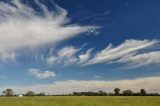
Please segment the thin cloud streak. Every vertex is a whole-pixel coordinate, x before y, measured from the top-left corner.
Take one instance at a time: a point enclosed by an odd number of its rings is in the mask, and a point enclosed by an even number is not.
[[[152,60],[147,64],[156,63],[154,62],[157,57],[159,57],[159,51],[155,52],[157,51],[152,50],[152,52],[146,53],[145,49],[148,49],[159,44],[160,42],[159,40],[136,40],[130,39],[132,40],[127,40],[123,43],[116,47],[113,47],[112,44],[111,44],[104,49],[96,53],[93,58],[92,58],[87,62],[83,65],[89,65],[101,63],[117,63],[115,62],[123,63],[127,63],[125,64],[131,63],[143,64],[145,65],[144,61],[142,61],[142,59],[149,60],[147,61]],[[139,51],[142,51],[140,54]],[[155,61],[158,62],[160,61]],[[131,64],[133,65],[135,64]]]
[[[127,63],[128,67],[133,68],[134,68],[146,65],[152,64],[156,64],[160,63],[160,51],[155,51],[153,52],[145,53],[132,56],[122,58],[117,61],[117,62],[122,63]]]
[[[38,69],[32,68],[30,69],[28,69],[28,74],[34,76],[36,76],[34,77],[38,79],[42,79],[54,77],[57,75],[52,71],[43,71]]]
[[[92,51],[93,51],[93,48],[87,50],[84,53],[83,48],[74,48],[73,46],[65,47],[59,50],[57,50],[57,53],[52,55],[47,58],[47,64],[51,66],[54,65],[58,64],[73,65],[81,66],[82,67],[90,65],[99,64],[106,64],[123,63],[124,68],[125,66],[131,68],[140,67],[145,65],[152,64],[160,63],[159,58],[160,58],[160,54],[158,50],[154,50],[153,47],[156,47],[160,42],[159,40],[138,40],[131,39],[127,40],[121,44],[115,47],[111,44],[110,44],[104,49],[94,54]],[[81,51],[83,53],[77,53]],[[149,50],[149,52],[146,51]]]
[[[50,65],[60,64],[69,65],[73,64],[77,61],[77,57],[76,59],[75,54],[81,49],[77,49],[72,46],[67,46],[69,47],[65,47],[57,51],[56,54],[53,55],[48,57],[47,60],[47,64]]]
[[[72,65],[83,65],[83,63],[87,62],[90,58],[91,53],[93,49],[88,49],[88,50],[84,52],[79,54],[78,52],[82,51],[82,48],[76,48],[72,46],[68,46],[64,47],[59,50],[56,50],[58,51],[54,54],[50,56],[46,59],[47,65],[51,66],[54,65],[58,65],[56,64],[61,65],[59,64],[63,65],[62,64],[65,66]]]

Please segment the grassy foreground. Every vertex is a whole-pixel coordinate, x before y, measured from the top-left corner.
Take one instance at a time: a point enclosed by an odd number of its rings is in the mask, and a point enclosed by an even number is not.
[[[160,97],[106,97],[108,96],[102,97],[91,97],[81,96],[77,97],[75,96],[69,97],[71,96],[65,96],[49,97],[45,96],[47,97],[0,97],[0,106],[160,106]]]

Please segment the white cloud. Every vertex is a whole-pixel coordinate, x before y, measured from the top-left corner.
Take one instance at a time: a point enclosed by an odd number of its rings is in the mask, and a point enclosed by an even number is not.
[[[60,59],[59,61],[58,57],[55,56],[51,56],[47,58],[47,64],[51,66],[51,65],[58,64],[60,63]]]
[[[68,46],[66,47],[65,47],[59,50],[54,54],[48,57],[47,60],[47,64],[50,65],[54,65],[59,64],[63,65],[61,64],[66,65],[74,65],[72,64],[77,65],[84,65],[82,64],[89,60],[91,53],[93,49],[89,49],[85,52],[80,54],[78,52],[83,48],[78,48],[78,49],[72,46]]]
[[[2,52],[4,53],[0,53],[0,60],[2,63],[15,62],[16,61],[16,57],[19,55],[13,52],[7,53],[9,52]]]
[[[155,45],[159,43],[159,41],[155,40],[150,40],[152,41],[148,40],[126,40],[125,42],[120,45],[116,47],[113,47],[111,43],[107,48],[106,48],[99,52],[91,59],[86,63],[87,65],[92,64],[100,63],[104,63],[107,62],[105,63],[115,62],[120,59],[126,58],[127,57],[131,57],[135,55],[136,55],[139,50],[144,50],[142,49],[148,48]]]
[[[64,56],[64,58],[67,57],[72,57],[72,56],[76,54],[74,53],[76,53],[80,50],[75,48],[72,46],[68,46],[70,47],[65,47],[59,50],[57,54],[58,54],[58,56],[63,58]]]
[[[89,49],[86,51],[87,52],[79,55],[79,60],[78,64],[82,64],[83,66],[83,63],[87,62],[89,60],[91,53],[93,49]]]
[[[14,89],[16,93],[25,93],[26,90],[31,90],[35,92],[40,92],[44,91],[49,94],[55,94],[70,93],[76,91],[96,91],[103,90],[109,92],[113,92],[114,88],[118,88],[117,87],[121,89],[121,91],[125,90],[130,89],[136,92],[143,88],[147,90],[147,92],[159,92],[160,90],[160,82],[159,84],[160,77],[145,77],[143,78],[130,79],[120,80],[114,80],[110,81],[102,80],[76,80],[58,81],[53,82],[55,83],[49,84],[40,84],[28,86],[18,87],[8,87]]]
[[[159,63],[160,63],[160,51],[155,51],[153,52],[145,53],[132,56],[130,56],[122,58],[116,62],[124,63],[126,63],[131,67],[137,67],[150,64]]]
[[[38,79],[43,79],[53,77],[57,76],[56,75],[54,72],[50,71],[44,71],[37,69],[32,68],[28,70],[29,75],[33,75],[34,76]]]
[[[57,11],[48,11],[47,7],[42,4],[37,0],[36,3],[43,11],[44,16],[38,15],[40,13],[38,12],[32,8],[26,5],[21,3],[20,0],[12,0],[11,2],[12,4],[7,3],[3,2],[0,2],[0,53],[12,52],[18,50],[16,49],[28,48],[41,47],[39,46],[51,43],[54,44],[60,41],[67,39],[76,35],[80,33],[85,32],[96,27],[88,26],[81,26],[74,24],[68,24],[69,20],[67,17],[67,11],[64,9],[55,4],[54,5],[56,9],[55,10]],[[66,24],[68,25],[63,25]]]
[[[159,51],[156,51],[152,48],[156,46],[160,43],[160,41],[158,40],[136,40],[130,39],[132,40],[127,40],[123,43],[117,46],[118,47],[113,47],[113,45],[111,44],[104,49],[100,51],[99,51],[95,54],[95,56],[92,52],[93,49],[91,48],[84,52],[82,48],[79,48],[79,49],[72,47],[74,46],[65,47],[59,50],[58,51],[56,54],[52,55],[47,58],[47,64],[52,65],[58,64],[69,65],[76,65],[83,66],[100,63],[121,63],[125,63],[129,68],[133,68],[137,67],[154,63],[160,63],[159,58],[160,58],[159,54],[160,55]],[[81,53],[77,53],[80,51],[81,51]],[[94,56],[93,57],[90,55],[94,55]],[[148,52],[146,51],[149,50]]]
[[[56,54],[47,58],[47,64],[50,65],[58,64],[62,64],[66,65],[73,64],[76,62],[77,62],[77,58],[75,57],[75,53],[76,53],[81,49],[77,49],[72,46],[67,46],[69,47],[65,47],[59,50],[58,50]]]

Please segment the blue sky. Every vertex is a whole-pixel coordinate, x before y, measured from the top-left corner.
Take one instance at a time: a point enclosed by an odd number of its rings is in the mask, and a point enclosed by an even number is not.
[[[150,92],[159,92],[160,84],[157,84],[160,79],[160,30],[160,13],[160,1],[156,0],[152,1],[148,0],[88,0],[54,0],[56,1],[48,0],[37,0],[33,1],[29,0],[1,0],[0,3],[0,80],[1,88],[2,90],[9,87],[15,90],[16,93],[24,93],[28,90],[32,90],[36,92],[41,92],[43,91],[49,94],[69,93],[75,91],[96,91],[100,90],[111,91],[116,87],[123,89],[121,90],[130,89],[137,91],[142,88],[144,88]]]

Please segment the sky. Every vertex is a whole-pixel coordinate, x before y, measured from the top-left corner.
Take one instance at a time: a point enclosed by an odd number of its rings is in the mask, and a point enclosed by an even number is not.
[[[160,78],[160,17],[160,1],[158,0],[150,1],[152,0],[0,0],[0,86],[0,92],[7,88],[12,88],[17,94],[24,93],[30,90],[37,93],[41,92],[45,92],[48,94],[65,94],[77,91],[96,91],[103,90],[109,92],[113,92],[114,88],[120,87],[121,91],[129,89],[138,92],[141,88],[145,88],[149,92],[156,92],[160,93],[160,86],[159,82]]]

